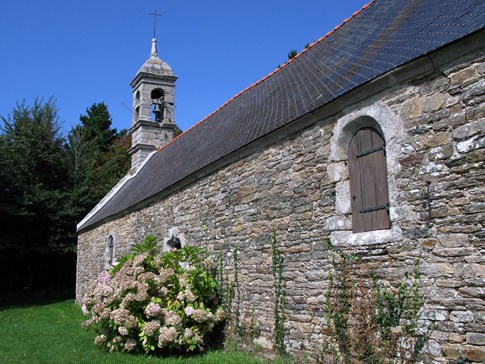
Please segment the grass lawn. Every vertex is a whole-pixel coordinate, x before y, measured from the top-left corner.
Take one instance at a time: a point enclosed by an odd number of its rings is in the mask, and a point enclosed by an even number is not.
[[[241,352],[230,351],[213,351],[202,355],[191,357],[179,357],[159,358],[117,353],[108,353],[100,351],[93,343],[94,333],[83,330],[80,325],[84,318],[79,307],[71,300],[62,302],[35,306],[0,309],[0,363],[43,363],[47,364],[60,363],[88,363],[92,364],[103,363],[161,363],[165,364],[180,363],[194,364],[198,363],[215,364],[225,363],[244,364],[261,364],[265,362]]]

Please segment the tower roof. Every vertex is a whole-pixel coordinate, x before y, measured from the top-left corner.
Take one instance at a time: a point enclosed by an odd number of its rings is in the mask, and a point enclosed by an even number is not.
[[[152,38],[152,44],[150,56],[139,70],[136,75],[132,83],[142,74],[147,74],[156,77],[175,76],[170,66],[165,62],[159,58],[157,51],[156,38]]]

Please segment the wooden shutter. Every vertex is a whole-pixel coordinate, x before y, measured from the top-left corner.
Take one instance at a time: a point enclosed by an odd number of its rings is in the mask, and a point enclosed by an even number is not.
[[[384,229],[390,229],[388,188],[387,181],[387,172],[385,152],[385,141],[381,134],[374,128],[363,128],[358,131],[351,140],[349,148],[348,157],[352,215],[352,222],[353,232],[361,232]]]

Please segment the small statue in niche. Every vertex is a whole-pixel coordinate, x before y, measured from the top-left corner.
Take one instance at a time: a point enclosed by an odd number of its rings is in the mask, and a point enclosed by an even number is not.
[[[179,238],[178,238],[173,235],[172,236],[167,242],[167,246],[168,246],[170,250],[177,250],[182,248],[182,246]]]
[[[169,251],[173,251],[179,249],[180,249],[185,246],[185,238],[183,233],[179,233],[177,227],[176,229],[175,227],[168,230],[163,241],[163,252]]]

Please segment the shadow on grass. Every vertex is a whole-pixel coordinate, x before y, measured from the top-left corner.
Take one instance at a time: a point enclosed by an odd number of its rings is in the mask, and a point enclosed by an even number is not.
[[[75,293],[73,288],[60,287],[60,288],[47,289],[43,290],[37,290],[33,291],[29,290],[0,294],[0,310],[14,308],[29,307],[40,306],[74,299]]]

